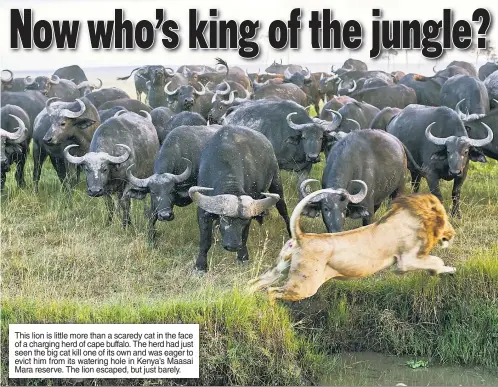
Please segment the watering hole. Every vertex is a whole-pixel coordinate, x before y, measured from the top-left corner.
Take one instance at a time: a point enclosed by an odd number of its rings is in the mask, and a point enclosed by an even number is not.
[[[373,352],[360,352],[356,353],[343,353],[330,357],[330,373],[326,372],[324,377],[319,384],[331,386],[394,386],[400,382],[408,386],[498,386],[498,368],[492,370],[479,367],[468,367],[434,364],[428,361],[428,366],[413,369],[406,365],[408,361],[428,360],[423,358],[390,356]]]

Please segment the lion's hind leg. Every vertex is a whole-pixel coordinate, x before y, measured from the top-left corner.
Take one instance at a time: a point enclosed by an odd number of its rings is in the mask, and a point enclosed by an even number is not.
[[[273,269],[269,270],[261,275],[255,279],[249,281],[250,291],[253,292],[264,289],[273,284],[279,280],[285,275],[289,268],[291,264],[292,257],[292,253],[294,246],[295,242],[293,240],[289,240],[284,246],[279,254],[279,258],[277,264]]]

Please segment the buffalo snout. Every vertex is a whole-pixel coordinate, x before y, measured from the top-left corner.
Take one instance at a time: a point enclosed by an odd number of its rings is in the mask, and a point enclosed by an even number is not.
[[[321,161],[320,156],[319,154],[307,154],[306,156],[306,160],[313,163],[317,163]]]
[[[158,212],[158,220],[161,221],[170,221],[174,220],[174,216],[175,218],[173,211],[169,210],[162,210]]]
[[[231,252],[238,252],[236,251],[240,250],[241,246],[225,245],[223,245],[223,248],[228,251]]]
[[[104,189],[102,188],[88,188],[88,195],[92,197],[99,197],[104,195]]]

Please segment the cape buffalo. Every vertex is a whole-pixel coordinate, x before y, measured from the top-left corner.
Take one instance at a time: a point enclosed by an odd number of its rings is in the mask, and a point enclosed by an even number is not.
[[[448,180],[454,180],[452,195],[453,206],[451,212],[455,216],[460,216],[459,201],[461,188],[465,180],[469,165],[469,160],[482,162],[486,161],[485,157],[478,148],[488,145],[493,140],[493,133],[490,128],[486,127],[488,133],[484,139],[471,139],[457,113],[447,107],[429,107],[418,105],[412,105],[407,107],[388,124],[387,131],[400,139],[412,155],[416,163],[424,168],[430,191],[442,201],[439,183],[440,179]],[[417,193],[422,175],[418,171],[410,168],[414,188]]]
[[[24,169],[32,134],[30,119],[25,111],[18,106],[10,105],[6,105],[0,109],[1,123],[0,135],[1,187],[1,191],[5,187],[6,175],[13,163],[17,164],[15,176],[18,188],[25,187],[24,173]]]
[[[155,238],[155,224],[157,220],[164,221],[170,221],[174,219],[174,206],[184,207],[192,203],[188,190],[197,183],[201,152],[220,126],[180,126],[171,131],[163,143],[155,160],[153,174],[145,179],[136,178],[133,174],[133,166],[128,169],[127,173],[128,179],[140,193],[150,193],[151,204],[149,216],[148,237],[149,245],[153,246]]]
[[[275,204],[286,225],[289,233],[289,220],[277,161],[272,145],[264,135],[246,127],[228,125],[218,130],[207,144],[201,154],[197,186],[189,188],[189,195],[198,207],[197,215],[200,232],[200,247],[195,269],[205,272],[207,268],[207,254],[211,246],[213,221],[219,219],[220,230],[222,237],[222,245],[227,251],[237,252],[237,261],[242,262],[249,260],[249,254],[246,246],[251,220],[255,218],[262,222],[262,215]]]
[[[108,213],[108,222],[112,221],[114,210],[114,206],[111,195],[115,194],[123,214],[122,223],[123,229],[131,224],[129,212],[130,206],[130,197],[125,193],[134,187],[128,180],[126,172],[129,165],[134,164],[134,172],[137,177],[144,178],[152,175],[154,159],[159,149],[159,143],[156,132],[149,115],[146,119],[134,112],[117,112],[115,117],[107,120],[98,127],[91,141],[89,151],[82,156],[74,156],[68,151],[74,147],[79,147],[75,144],[67,146],[64,150],[64,155],[69,162],[78,165],[82,165],[86,173],[88,195],[92,197],[105,196]]]

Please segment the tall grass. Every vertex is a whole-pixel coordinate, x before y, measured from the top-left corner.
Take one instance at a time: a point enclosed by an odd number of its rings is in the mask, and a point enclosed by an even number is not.
[[[146,221],[143,215],[144,203],[134,201],[132,209],[132,226],[124,232],[118,217],[108,226],[103,199],[88,197],[82,180],[69,203],[52,168],[47,161],[43,169],[39,195],[34,195],[31,182],[32,163],[27,164],[27,188],[18,190],[10,173],[1,207],[2,337],[2,369],[7,370],[7,324],[44,322],[107,323],[141,322],[146,323],[181,322],[201,324],[201,380],[187,383],[222,384],[293,384],[317,382],[322,352],[332,353],[347,350],[372,350],[390,353],[429,356],[437,361],[492,366],[498,365],[498,163],[473,164],[462,190],[462,218],[451,220],[457,232],[456,240],[450,249],[435,251],[446,263],[457,267],[456,277],[435,279],[422,272],[398,276],[389,272],[365,279],[346,282],[332,281],[322,287],[316,296],[296,304],[284,304],[272,309],[263,295],[253,296],[245,292],[246,282],[271,266],[287,237],[284,223],[274,208],[262,226],[253,221],[248,242],[250,261],[245,265],[236,264],[235,254],[224,251],[219,244],[219,232],[215,231],[213,245],[208,256],[210,271],[200,278],[192,271],[198,247],[198,230],[195,207],[175,208],[176,218],[173,222],[158,222],[158,241],[156,249],[148,249],[146,241]],[[283,172],[286,202],[291,211],[297,203],[296,175]],[[303,219],[303,229],[323,233],[326,229],[320,219]],[[442,190],[448,206],[451,193],[451,183],[442,182]],[[313,168],[313,178],[321,177],[323,163]],[[345,228],[359,227],[360,221],[347,220]],[[40,383],[36,381],[9,381],[13,383]],[[423,182],[421,190],[427,192],[427,185]],[[385,211],[384,207],[376,215],[377,219]],[[2,382],[6,382],[7,375],[3,371]],[[126,384],[130,381],[111,381]]]

